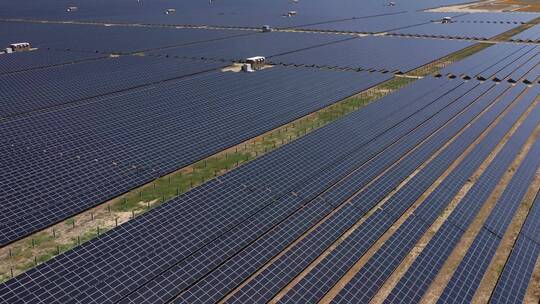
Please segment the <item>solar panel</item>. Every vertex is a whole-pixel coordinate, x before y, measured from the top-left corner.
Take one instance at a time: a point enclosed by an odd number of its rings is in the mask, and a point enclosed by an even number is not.
[[[345,287],[334,299],[338,302],[355,302],[360,303],[369,302],[370,300],[431,225],[474,171],[482,162],[506,133],[496,129],[508,130],[512,125],[504,123],[499,125],[484,138],[484,142],[471,152],[426,199],[426,203],[420,205],[413,213],[366,263]],[[424,180],[433,181],[432,178],[436,178],[440,175],[432,172],[429,176],[421,170],[418,177],[416,176],[385,203],[381,208],[386,211],[396,215],[396,220],[416,199],[416,191],[424,192],[427,186],[423,185]],[[314,277],[329,277],[320,271],[311,271],[302,282],[292,290],[303,294],[304,301],[316,301],[320,299],[310,297],[313,289],[320,288],[320,284],[313,284]],[[352,252],[350,248],[356,248],[356,245],[344,244],[342,251],[337,256],[344,255],[357,257],[351,262],[354,263],[364,252],[356,253]],[[326,263],[338,268],[348,270],[354,264],[342,265],[337,258],[333,258]],[[488,104],[499,96],[505,89],[496,89],[493,94],[488,94],[486,98]],[[326,292],[339,280],[339,276],[325,284]],[[434,164],[430,163],[426,168],[428,174],[432,166],[437,164],[437,157]],[[516,119],[510,115],[509,120]],[[346,273],[341,272],[341,276]]]
[[[319,47],[291,53],[270,58],[270,62],[291,65],[301,65],[321,67],[388,71],[392,72],[396,71],[405,72],[409,71],[471,45],[469,41],[421,39],[414,39],[398,37],[374,36],[368,36],[348,40]],[[406,56],[412,53],[416,56]]]
[[[451,22],[449,23],[432,23],[420,25],[393,31],[390,33],[401,35],[425,37],[446,38],[477,39],[489,39],[512,29],[518,26],[518,24],[509,23],[477,23],[472,26],[466,22]]]
[[[491,302],[496,303],[523,303],[537,259],[540,254],[540,216],[540,196],[537,196],[528,214],[519,234],[518,238],[506,263],[491,297]]]
[[[199,74],[152,86],[95,98],[79,104],[2,123],[0,128],[5,135],[3,151],[5,166],[3,196],[9,204],[5,205],[2,244],[7,243],[123,193],[128,190],[210,155],[345,98],[389,78],[382,74],[316,70],[307,68],[274,67],[253,73],[234,73],[217,71]],[[276,94],[275,86],[284,88]],[[199,142],[198,146],[190,145],[194,141]]]
[[[516,35],[511,38],[511,40],[515,41],[528,42],[536,42],[540,41],[540,25],[535,25],[530,28],[524,31],[523,31]]]
[[[516,136],[512,137],[479,179],[468,192],[467,194],[457,206],[433,238],[422,251],[389,295],[386,302],[402,302],[408,300],[419,301],[423,294],[427,290],[448,256],[459,241],[461,237],[478,212],[505,170],[506,166],[511,162],[517,152],[517,148],[527,138],[521,134],[527,134],[527,129],[530,129],[530,125],[523,125]],[[522,88],[513,90],[505,99],[510,102],[521,93]],[[535,120],[529,119],[529,124]]]
[[[60,65],[90,60],[94,60],[102,57],[104,55],[78,52],[57,51],[49,50],[43,50],[39,50],[30,52],[22,52],[14,53],[4,56],[0,56],[0,75],[4,74],[17,72]]]
[[[540,166],[540,161],[537,156],[540,151],[540,140],[537,140],[521,164],[501,196],[498,200],[494,208],[455,272],[449,282],[440,298],[439,302],[469,301],[473,296],[500,242],[503,234],[520,204],[537,170]],[[539,116],[534,110],[532,115]]]

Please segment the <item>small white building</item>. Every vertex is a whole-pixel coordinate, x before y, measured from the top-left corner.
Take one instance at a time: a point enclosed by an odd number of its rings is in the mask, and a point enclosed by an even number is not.
[[[441,21],[443,23],[451,23],[452,19],[452,17],[443,17]]]
[[[66,11],[69,12],[73,12],[78,11],[78,7],[74,6],[69,6],[71,7],[68,7]]]
[[[31,47],[30,43],[26,42],[22,42],[20,43],[16,43],[10,44],[10,45],[6,50],[7,53],[11,53],[7,50],[11,50],[11,52],[16,52],[28,51],[32,48]]]
[[[272,30],[272,28],[268,25],[263,25],[262,28],[262,32],[271,32]]]
[[[265,65],[265,57],[261,56],[254,56],[256,57],[251,57],[246,59],[246,64],[249,64],[253,70],[258,70],[262,69]]]
[[[167,15],[169,14],[173,14],[176,13],[176,9],[170,8],[168,9],[166,9],[164,13]]]
[[[297,11],[290,11],[285,14],[284,15],[284,16],[289,17],[293,17],[297,15]]]

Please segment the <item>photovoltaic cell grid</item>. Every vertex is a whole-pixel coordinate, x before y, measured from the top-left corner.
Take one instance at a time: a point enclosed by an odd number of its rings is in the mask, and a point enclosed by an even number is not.
[[[528,84],[536,83],[540,76],[540,47],[533,45],[519,45],[506,43],[491,46],[463,60],[457,62],[441,70],[440,74],[446,76],[468,78],[477,78],[481,80],[492,79],[498,81],[506,81],[514,83],[521,81]]]
[[[452,22],[450,23],[433,23],[415,26],[390,32],[390,33],[398,35],[423,37],[442,38],[476,39],[489,39],[512,29],[519,25],[511,23],[477,23],[473,26],[466,22]]]
[[[540,235],[540,196],[537,195],[536,199],[532,207],[520,232],[519,236],[505,265],[491,298],[491,302],[496,303],[523,303],[527,289],[529,285],[536,262],[540,254],[540,240],[538,236]]]
[[[3,111],[0,115],[0,119],[38,110],[42,110],[69,104],[77,101],[83,103],[90,98],[123,91],[164,81],[211,70],[226,66],[228,63],[197,60],[132,56],[123,56],[98,59],[43,69],[20,72],[16,74],[0,75],[0,98]],[[35,52],[25,52],[20,55],[31,54]],[[81,53],[67,52],[69,54],[79,54]],[[12,54],[4,56],[11,58]],[[31,86],[27,86],[30,79]]]
[[[337,201],[334,195],[313,200],[332,184],[338,187],[335,193],[347,192],[352,184],[360,187],[386,168],[402,155],[446,123],[459,112],[466,108],[460,118],[445,126],[445,130],[425,143],[425,147],[412,154],[407,169],[399,165],[384,175],[398,183],[407,176],[439,147],[471,120],[497,96],[509,87],[485,83],[479,86],[473,82],[459,85],[460,81],[437,80],[428,78],[353,115],[330,125],[188,193],[177,201],[173,201],[77,249],[37,268],[17,279],[2,286],[7,299],[13,300],[11,290],[21,291],[31,286],[26,283],[21,288],[14,282],[25,282],[33,276],[57,279],[31,279],[38,284],[53,284],[64,286],[63,280],[79,287],[55,291],[51,298],[43,301],[76,299],[82,301],[91,299],[98,302],[110,299],[126,302],[159,302],[171,300],[178,294],[176,301],[219,299],[307,229],[338,205],[347,200],[346,196]],[[299,243],[310,251],[293,250],[281,264],[284,270],[268,272],[262,278],[280,277],[279,281],[273,279],[267,283],[252,284],[254,293],[239,293],[231,299],[239,301],[261,299],[275,294],[294,277],[291,267],[296,259],[301,258],[300,271],[318,256],[311,243]],[[455,148],[446,148],[453,156],[440,156],[441,161],[450,161],[456,158],[522,90],[522,86],[511,90],[462,135],[463,140],[456,140]],[[326,225],[315,231],[330,233],[328,240],[329,244],[372,207],[361,203],[360,197],[355,199]],[[357,233],[365,232],[358,239],[365,243],[368,238],[373,238],[372,243],[394,222],[405,207],[390,203],[372,216],[373,225],[366,223]],[[52,275],[70,260],[70,264],[87,269],[88,279]],[[272,180],[262,183],[257,173],[263,171],[273,177],[272,171],[278,172],[285,183],[297,185],[286,189],[274,186]],[[348,124],[361,128],[367,137],[351,141],[347,134],[340,134]],[[395,188],[382,179],[383,190],[374,184],[371,195],[365,192],[366,198],[378,193],[382,196]],[[355,258],[338,247],[334,253],[339,262],[347,256],[350,264]],[[298,293],[292,300],[324,295],[324,291],[319,289],[309,294]],[[349,268],[329,264],[329,270],[334,277]],[[302,155],[303,161],[295,161],[296,149],[311,151],[312,156]],[[283,174],[285,167],[298,164],[302,171]],[[415,218],[423,219],[434,210],[426,208],[426,213],[414,214]],[[414,187],[424,183],[426,188],[430,182],[419,177]],[[37,300],[32,293],[25,292],[25,300]],[[117,274],[99,274],[105,270],[114,268]],[[331,139],[324,150],[320,138]],[[396,195],[396,199],[415,201],[407,196]],[[158,232],[164,239],[146,238]],[[528,99],[523,98],[519,109],[523,111]],[[432,178],[439,174],[425,172],[423,176]],[[112,243],[118,250],[113,253],[107,249]],[[176,221],[166,224],[159,216]],[[448,167],[440,164],[433,164],[432,169]],[[122,251],[122,246],[132,246],[131,250]],[[511,124],[502,123],[500,128],[508,128]],[[351,179],[342,183],[338,182],[346,176]],[[321,146],[321,150],[308,147],[313,145]],[[339,136],[329,136],[330,132],[338,132]],[[159,254],[159,260],[147,255]],[[312,240],[320,242],[322,234]],[[152,251],[144,250],[145,246],[156,249]],[[289,162],[282,163],[282,157],[288,158]],[[197,223],[197,228],[190,228],[191,223]],[[132,240],[135,230],[138,241]],[[378,121],[376,125],[370,126],[370,121]],[[270,246],[274,251],[261,250]],[[539,92],[529,91],[529,97]],[[308,285],[306,290],[320,284]],[[102,254],[116,257],[111,260]],[[208,213],[212,208],[219,213]],[[417,233],[417,228],[406,233]],[[156,261],[150,267],[147,261]],[[488,94],[478,99],[488,89]],[[200,215],[205,221],[196,220]],[[333,176],[327,176],[330,168]],[[185,208],[175,207],[178,203]],[[389,110],[380,111],[383,106]]]
[[[326,106],[390,78],[385,74],[335,71],[321,71],[309,68],[272,67],[255,73],[209,72],[161,84],[108,95],[56,110],[15,119],[0,124],[2,135],[2,165],[4,169],[2,195],[6,202],[2,206],[1,243],[4,244],[70,216],[165,174]]]
[[[270,57],[300,50],[314,48],[328,44],[334,43],[352,38],[352,36],[314,33],[271,32],[269,33],[260,33],[201,43],[166,49],[147,53],[154,55],[164,55],[182,57],[224,60],[240,61],[252,56],[261,56]]]
[[[66,12],[66,8],[74,4],[64,0],[58,1],[46,0],[38,8],[29,0],[24,0],[17,3],[7,2],[0,3],[0,17],[7,18],[50,20],[68,20],[129,23],[179,25],[213,25],[247,27],[259,27],[263,24],[269,24],[275,27],[287,27],[324,22],[348,18],[370,16],[393,13],[401,11],[413,11],[446,5],[464,3],[466,0],[440,0],[427,2],[417,1],[402,1],[396,6],[385,5],[379,1],[373,0],[358,2],[347,0],[326,1],[322,0],[292,2],[287,0],[258,2],[255,9],[253,2],[248,0],[228,1],[209,1],[203,2],[195,0],[183,1],[180,7],[176,1],[168,0],[147,2],[122,0],[112,3],[108,1],[100,0],[87,3],[78,3],[78,12]],[[292,18],[282,16],[292,10],[300,12]],[[168,8],[176,8],[176,13],[167,15],[163,11]]]
[[[127,245],[131,246],[137,243],[161,251],[160,247],[171,254],[164,255],[159,260],[174,258],[176,260],[186,256],[193,251],[193,246],[199,246],[210,241],[214,237],[222,233],[221,231],[227,227],[234,227],[234,223],[228,222],[234,218],[237,223],[247,216],[247,212],[251,212],[271,202],[271,196],[262,188],[244,187],[239,182],[242,175],[235,173],[224,177],[196,189],[185,195],[177,203],[171,202],[147,214],[116,229],[114,233],[106,234],[102,237],[84,245],[78,250],[72,251],[66,259],[72,259],[80,255],[85,262],[73,264],[79,267],[91,267],[96,271],[103,271],[114,265],[119,266],[118,262],[114,262],[103,256],[99,252],[110,255],[115,255],[119,252],[138,255],[142,252],[151,253],[156,251],[141,250],[140,252],[132,246],[132,250],[121,250],[113,252],[107,249],[110,244],[116,243],[118,248]],[[379,121],[383,117],[388,117],[385,124],[390,124],[388,127],[411,115],[411,114],[424,108],[421,102],[413,109],[399,109],[403,107],[407,108],[410,103],[405,100],[400,100],[397,95],[394,99],[389,97],[387,102],[379,102],[336,124],[332,124],[333,128],[324,128],[309,135],[303,139],[286,146],[289,149],[280,149],[258,160],[240,168],[237,172],[243,172],[247,174],[243,177],[253,181],[252,173],[259,172],[261,163],[269,168],[275,167],[276,172],[280,172],[291,164],[282,162],[274,157],[285,156],[291,157],[296,155],[298,162],[293,158],[292,163],[300,163],[305,170],[318,170],[324,172],[322,168],[304,163],[308,160],[320,162],[335,161],[336,153],[350,153],[353,147],[363,147],[369,138],[360,138],[356,141],[351,141],[347,133],[343,134],[343,126],[348,125],[363,129],[367,136],[375,136],[385,131],[380,129],[381,125],[372,127],[374,121]],[[63,257],[68,255],[64,255],[52,261],[53,267],[43,265],[27,273],[26,276],[37,275],[47,273],[47,278],[52,278],[51,274],[55,267],[61,267],[67,261]],[[168,235],[164,240],[174,236],[183,238],[181,249],[176,241],[163,242],[153,238],[147,238],[143,235],[154,235],[158,230]],[[155,218],[155,216],[164,216],[176,220],[168,222],[175,228],[170,230],[160,225],[151,228],[141,229],[142,226],[152,223],[166,223]],[[123,236],[124,231],[129,235],[136,231],[143,234],[141,240],[157,241],[162,245],[152,244],[147,244],[143,241],[134,243]],[[317,145],[321,144],[320,137],[337,140],[342,143],[338,145],[330,139],[325,150],[310,149],[306,150],[304,144],[309,143]],[[141,266],[120,277],[131,276],[135,279],[135,271],[142,275],[148,272],[143,262]],[[311,152],[320,157],[314,158],[306,158],[298,153],[294,153],[295,148]],[[299,177],[295,175],[282,175],[290,183]],[[418,94],[418,87],[407,90],[401,94]],[[430,79],[424,82],[429,89],[438,81]],[[214,213],[203,212],[207,208],[215,208],[220,212]],[[90,287],[100,282],[95,280],[86,280]],[[306,175],[306,180],[310,180],[308,172],[298,172],[302,176]],[[76,289],[70,288],[71,292],[83,292],[84,288]],[[381,106],[390,107],[390,111],[380,111]],[[371,125],[372,132],[377,132],[371,135],[365,127]],[[197,223],[197,229],[188,228],[190,224]],[[126,258],[126,262],[130,260],[140,264],[138,259]],[[206,218],[202,221],[193,219],[193,216]],[[225,203],[229,206],[225,210],[219,205]],[[69,279],[65,276],[55,277],[60,280]],[[419,123],[414,116],[409,122]],[[355,153],[361,155],[365,154],[364,149]],[[101,250],[97,244],[97,240],[104,246]],[[335,150],[335,146],[341,146],[344,150]],[[143,257],[144,261],[159,261]],[[55,299],[61,299],[60,294],[55,294]],[[329,132],[335,132],[334,136],[328,137]],[[182,204],[183,208],[177,208],[175,204]],[[185,214],[173,216],[171,212]],[[97,293],[105,287],[102,286],[96,290]],[[34,296],[29,293],[26,297],[30,298]],[[358,119],[364,122],[358,125]],[[79,284],[71,279],[72,284]],[[198,203],[188,201],[195,199]],[[99,295],[91,294],[94,298]],[[178,231],[190,232],[186,234]],[[87,251],[90,247],[95,249]],[[352,161],[357,157],[351,157]],[[229,196],[235,192],[235,196]],[[185,252],[180,254],[178,250]],[[342,171],[342,175],[347,173]],[[84,295],[79,294],[82,298]],[[103,294],[101,296],[108,296]]]
[[[230,301],[250,302],[267,300],[294,277],[294,271],[304,267],[312,260],[316,258],[321,251],[340,235],[340,231],[349,227],[363,214],[355,205],[348,205],[333,215],[331,220],[326,221],[320,226],[278,260],[259,277],[237,295]],[[427,136],[425,132],[433,132],[435,126],[440,127],[443,122],[439,119],[457,109],[451,106],[433,117],[421,132],[413,132],[400,139],[399,144],[385,151],[385,156],[374,160],[366,167],[360,167],[351,175],[332,187],[338,192],[346,190],[350,187],[361,187],[365,185],[388,165],[393,162],[387,158],[393,156],[399,158],[399,154],[395,156],[396,151],[405,152],[413,140],[417,143]],[[176,302],[190,302],[195,301],[203,294],[212,299],[217,300],[234,287],[234,282],[245,280],[247,274],[233,270],[242,268],[247,266],[233,267],[229,269],[227,279],[220,278],[212,273],[199,283],[180,295]],[[451,98],[441,98],[440,100],[425,98],[424,102],[428,101],[435,102],[425,108],[427,114],[438,108],[448,106]],[[453,86],[434,90],[442,95],[446,92],[451,91],[457,87]],[[209,292],[210,286],[215,286],[219,282],[227,287]],[[268,261],[270,257],[261,257],[258,262],[259,266]],[[240,255],[233,259],[239,263],[243,260]],[[464,85],[463,89],[471,88],[471,85]],[[338,205],[345,201],[348,197],[344,197]],[[223,271],[230,266],[225,266],[219,271]],[[404,174],[408,174],[407,170],[403,170]],[[313,181],[314,185],[321,182]],[[394,173],[388,176],[395,177]],[[364,237],[369,238],[369,233]],[[400,178],[406,178],[402,174]],[[327,197],[323,196],[327,202]],[[376,170],[371,169],[380,167]],[[303,188],[312,188],[304,186]]]
[[[509,140],[473,186],[449,216],[445,222],[402,277],[387,299],[385,303],[407,303],[420,301],[423,295],[458,242],[486,200],[493,191],[509,165],[513,160],[534,127],[535,117],[528,117],[527,123],[523,124]],[[521,93],[517,89],[515,93]]]
[[[100,58],[105,55],[87,53],[62,51],[44,50],[35,50],[37,51],[15,53],[4,56],[0,56],[0,75],[39,68],[68,64]]]
[[[492,258],[495,253],[504,233],[511,221],[540,165],[540,159],[537,157],[540,152],[540,140],[537,140],[527,155],[497,202],[494,208],[477,236],[453,275],[440,298],[438,303],[460,303],[470,301],[474,295],[474,292],[479,285],[484,273],[487,269]],[[535,115],[540,116],[540,111],[532,111],[530,115]]]
[[[377,33],[390,31],[428,23],[439,20],[447,16],[458,16],[463,14],[457,13],[440,13],[418,12],[401,12],[399,13],[380,16],[375,16],[339,21],[308,25],[299,27],[300,29],[327,31],[365,33]]]
[[[394,222],[431,184],[447,167],[442,165],[457,158],[456,149],[465,149],[501,112],[510,102],[502,103],[488,112],[465,133],[459,136],[442,154],[438,156],[423,170],[380,207],[393,220],[383,225],[378,224],[382,229],[371,241],[366,241],[363,230],[368,229],[363,223],[344,241],[310,272],[286,295],[285,299],[290,303],[295,301],[306,302],[315,302],[321,299],[356,262]],[[424,214],[414,213],[398,230],[368,262],[337,297],[336,301],[342,301],[354,303],[367,303],[379,287],[399,264],[399,257],[407,254],[414,239],[420,237],[429,226],[429,221]],[[447,190],[452,192],[452,188],[447,189],[450,183],[437,192],[433,192],[428,199],[444,199]],[[490,94],[478,103],[484,107],[505,90],[495,89],[494,94]],[[478,162],[486,152],[480,151],[469,156],[469,163],[474,169],[474,161]],[[484,86],[483,90],[479,90],[463,99],[476,99],[491,86]],[[468,175],[460,168],[456,168],[454,175]],[[368,193],[364,198],[360,197],[357,202],[365,202],[371,197]],[[430,203],[428,208],[433,207]]]
[[[540,13],[526,12],[475,12],[473,13],[463,14],[459,16],[454,17],[452,21],[457,22],[480,23],[496,23],[519,24],[524,24],[529,22],[539,17],[540,17]]]
[[[526,42],[539,42],[540,40],[540,25],[536,25],[512,37],[511,40],[515,41]]]
[[[397,37],[390,37],[371,36],[352,39],[315,48],[304,50],[270,58],[269,61],[278,64],[352,69],[407,72],[471,45],[468,41],[421,39],[412,39]],[[415,56],[408,56],[414,52]]]
[[[21,42],[29,42],[34,47],[61,50],[81,51],[103,53],[129,53],[175,46],[248,34],[252,32],[229,30],[189,29],[179,29],[172,27],[117,26],[112,26],[81,24],[30,23],[26,22],[0,22],[0,46],[5,47],[12,43]]]

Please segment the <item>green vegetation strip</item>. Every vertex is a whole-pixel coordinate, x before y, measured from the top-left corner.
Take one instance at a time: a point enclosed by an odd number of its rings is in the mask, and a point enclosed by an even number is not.
[[[490,45],[488,44],[478,44],[453,54],[401,77],[396,77],[386,82],[274,130],[167,175],[90,210],[73,217],[33,235],[0,249],[0,283],[28,270],[107,231],[209,180],[225,173],[308,133],[340,118],[411,83],[424,76],[438,72],[442,67],[472,54]]]

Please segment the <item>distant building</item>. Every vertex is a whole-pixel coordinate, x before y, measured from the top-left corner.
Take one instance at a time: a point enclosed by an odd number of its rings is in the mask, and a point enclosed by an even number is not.
[[[284,15],[284,16],[289,17],[293,17],[297,15],[297,12],[295,11],[290,11],[285,14]]]
[[[262,32],[271,32],[272,30],[270,26],[268,25],[263,25],[262,28]]]
[[[30,43],[26,42],[21,42],[23,43],[16,43],[10,44],[10,45],[6,50],[7,53],[16,52],[28,51],[32,48],[31,47]]]
[[[443,23],[451,23],[452,19],[451,17],[443,17],[441,21]]]
[[[254,72],[261,69],[265,67],[265,57],[261,56],[254,56],[256,57],[251,57],[246,59],[244,64],[240,67],[243,72]]]
[[[164,13],[167,15],[169,14],[173,14],[176,13],[176,9],[170,8],[171,9],[166,9]]]
[[[265,57],[261,56],[254,56],[256,57],[251,57],[246,59],[246,63],[250,65],[253,70],[258,70],[264,67],[265,65]]]
[[[69,6],[71,7],[68,7],[66,11],[69,12],[73,12],[78,11],[78,7],[74,6]]]

